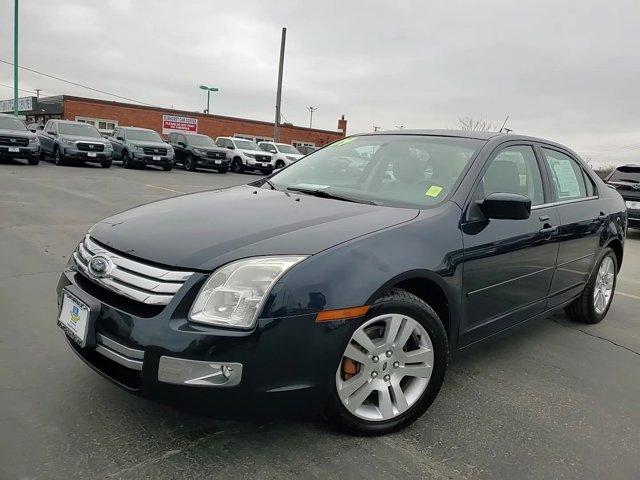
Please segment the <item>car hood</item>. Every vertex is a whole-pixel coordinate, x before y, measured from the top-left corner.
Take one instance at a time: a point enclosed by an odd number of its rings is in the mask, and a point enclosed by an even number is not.
[[[104,144],[111,143],[106,140],[107,139],[102,138],[82,136],[70,135],[61,135],[58,137],[63,138],[72,141],[77,141],[95,143],[99,143]]]
[[[268,156],[272,158],[273,158],[273,154],[270,154],[272,153],[261,150],[250,150],[240,149],[242,152],[246,154],[247,153],[255,155],[259,155]]]
[[[199,146],[193,146],[194,149],[196,149],[208,152],[214,152],[225,153],[226,156],[226,154],[228,150],[220,147]]]
[[[129,144],[130,144],[137,147],[147,147],[164,148],[168,148],[166,149],[172,148],[170,145],[164,142],[146,141],[130,141]]]
[[[0,135],[5,136],[27,138],[31,139],[36,137],[36,134],[32,132],[28,131],[20,130],[0,129]]]
[[[311,255],[348,240],[413,219],[418,215],[418,210],[375,206],[270,190],[248,186],[240,186],[224,190],[203,192],[171,198],[132,209],[103,220],[91,228],[90,236],[102,244],[127,255],[164,265],[207,271],[233,260],[252,256],[290,254]]]

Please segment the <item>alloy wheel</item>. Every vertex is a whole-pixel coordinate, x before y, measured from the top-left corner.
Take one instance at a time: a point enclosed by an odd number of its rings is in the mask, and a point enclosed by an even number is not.
[[[613,260],[610,256],[606,256],[602,261],[598,270],[595,281],[595,285],[593,295],[593,303],[595,311],[598,315],[602,315],[606,310],[610,302],[612,296],[615,274],[615,268]]]
[[[402,314],[385,314],[373,318],[361,325],[353,334],[346,348],[336,374],[336,385],[339,398],[348,411],[359,418],[370,421],[386,421],[401,415],[418,401],[427,388],[433,370],[434,356],[432,341],[426,330],[417,320]]]

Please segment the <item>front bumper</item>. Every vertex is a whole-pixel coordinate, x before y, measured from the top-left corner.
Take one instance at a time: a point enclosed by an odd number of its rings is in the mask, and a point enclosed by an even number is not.
[[[146,312],[139,304],[122,298],[92,282],[76,270],[71,261],[59,280],[57,291],[59,306],[64,288],[95,310],[88,338],[95,339],[82,348],[67,336],[70,346],[91,368],[123,388],[135,394],[163,402],[196,408],[203,405],[209,413],[227,412],[230,416],[266,413],[316,414],[323,409],[334,378],[336,368],[350,334],[345,323],[316,324],[314,314],[280,318],[259,319],[253,331],[242,331],[198,325],[187,321],[188,310],[207,276],[197,272],[184,285],[167,306]],[[240,366],[241,370],[237,383],[224,385],[182,384],[178,381],[170,382],[164,369],[160,368],[167,358]],[[121,362],[104,352],[105,347],[125,358]]]
[[[168,166],[173,165],[174,155],[165,155],[157,156],[147,155],[142,152],[131,152],[131,159],[137,163],[143,163],[147,165]]]
[[[90,161],[98,162],[111,159],[113,154],[113,150],[106,150],[99,152],[95,152],[79,150],[77,148],[65,146],[67,147],[63,147],[63,152],[66,157],[72,159],[87,161],[92,162]]]
[[[265,172],[268,173],[272,172],[275,168],[273,164],[270,163],[256,162],[253,159],[246,161],[245,168],[251,170],[257,170],[261,172]]]
[[[201,156],[193,156],[196,166],[204,168],[210,168],[214,169],[229,168],[230,162],[229,158],[220,159],[222,158],[211,158],[207,156],[203,155]]]
[[[38,156],[40,153],[40,145],[36,144],[25,147],[16,147],[0,146],[0,157],[17,158],[29,158]],[[17,152],[13,151],[9,151],[10,148],[15,149],[17,148]]]

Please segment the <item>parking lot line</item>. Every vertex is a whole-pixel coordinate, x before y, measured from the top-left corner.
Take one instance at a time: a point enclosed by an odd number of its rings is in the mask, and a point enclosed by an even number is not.
[[[183,192],[168,188],[164,187],[147,184],[145,184],[145,186],[153,188],[161,189],[167,191],[179,194],[184,194],[187,192]]]
[[[633,299],[640,300],[640,296],[635,295],[624,292],[618,291],[617,290],[616,294],[631,298]]]

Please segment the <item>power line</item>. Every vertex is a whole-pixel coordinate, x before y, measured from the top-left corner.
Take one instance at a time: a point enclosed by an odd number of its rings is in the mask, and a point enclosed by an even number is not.
[[[19,88],[18,90],[27,93],[37,93],[36,90],[22,89]],[[11,85],[8,85],[1,83],[0,82],[0,86],[11,89],[15,88]],[[41,92],[42,94],[42,90],[40,90]]]
[[[27,67],[19,65],[19,68],[34,73],[50,78],[83,88],[96,92],[108,95],[117,98],[141,104],[147,106],[156,106],[144,102],[119,95],[82,84],[49,74]],[[9,65],[13,65],[13,63],[2,59],[0,59],[0,63],[3,63]]]

